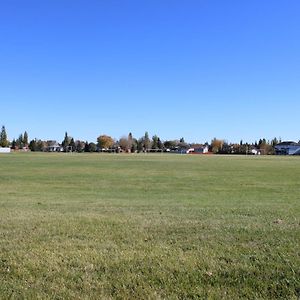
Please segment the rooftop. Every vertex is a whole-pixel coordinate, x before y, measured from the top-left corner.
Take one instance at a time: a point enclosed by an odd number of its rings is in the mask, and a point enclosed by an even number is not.
[[[279,143],[275,146],[299,146],[300,148],[300,143],[298,143],[291,141],[286,141]]]

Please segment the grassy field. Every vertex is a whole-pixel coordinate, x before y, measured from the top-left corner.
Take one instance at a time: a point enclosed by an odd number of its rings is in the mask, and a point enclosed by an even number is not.
[[[23,153],[19,154],[0,155],[0,299],[49,299],[214,299],[300,299],[300,157],[208,156],[187,155],[63,154]]]

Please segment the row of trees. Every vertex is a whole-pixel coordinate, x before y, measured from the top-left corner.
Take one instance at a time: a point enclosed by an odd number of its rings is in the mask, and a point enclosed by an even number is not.
[[[270,141],[268,141],[264,138],[251,144],[246,142],[245,144],[242,140],[241,140],[239,144],[235,143],[228,143],[227,141],[214,138],[211,142],[210,147],[211,152],[221,154],[246,154],[250,152],[251,150],[255,149],[259,150],[261,154],[269,154],[267,155],[275,154],[274,147],[276,145],[282,141],[275,138]]]
[[[23,149],[24,147],[28,147],[29,143],[28,142],[28,134],[25,130],[24,134],[20,134],[18,138],[19,139],[12,139],[14,140],[10,143],[7,137],[5,126],[2,126],[0,134],[0,147],[10,147],[13,149]]]
[[[129,153],[146,151],[153,150],[162,150],[178,146],[182,146],[188,148],[188,144],[185,143],[183,137],[178,141],[166,141],[163,143],[160,138],[155,134],[151,139],[146,131],[144,136],[138,139],[134,138],[131,132],[128,136],[124,136],[117,140],[113,139],[111,136],[105,135],[100,135],[97,139],[97,143],[91,143],[80,141],[76,141],[66,133],[65,132],[65,137],[61,144],[65,152],[68,149],[74,149],[79,152],[84,152],[103,151],[112,150],[128,152]]]
[[[264,138],[252,143],[245,143],[241,140],[240,143],[229,143],[224,140],[214,138],[210,144],[206,142],[205,144],[189,144],[185,142],[184,138],[177,140],[170,140],[162,141],[159,136],[155,135],[150,138],[148,132],[138,139],[133,137],[132,133],[122,137],[118,140],[113,139],[111,136],[105,135],[100,135],[97,139],[96,143],[92,142],[76,140],[72,137],[70,137],[66,131],[63,141],[59,144],[54,141],[45,141],[38,139],[34,139],[29,142],[28,134],[26,131],[10,143],[7,137],[5,126],[2,126],[0,134],[0,147],[10,147],[15,150],[22,149],[28,149],[32,151],[46,151],[50,149],[56,149],[52,151],[67,151],[86,152],[107,151],[111,150],[116,151],[135,152],[160,151],[186,149],[193,147],[207,146],[210,152],[217,154],[247,154],[253,149],[259,149],[262,154],[274,154],[274,146],[280,142],[280,139],[275,138],[270,141],[268,141]]]

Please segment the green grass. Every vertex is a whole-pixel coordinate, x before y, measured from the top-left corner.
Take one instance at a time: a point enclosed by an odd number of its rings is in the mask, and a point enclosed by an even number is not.
[[[300,157],[209,156],[160,155],[52,154],[20,154],[0,155],[0,299],[27,299],[165,299],[300,299]]]

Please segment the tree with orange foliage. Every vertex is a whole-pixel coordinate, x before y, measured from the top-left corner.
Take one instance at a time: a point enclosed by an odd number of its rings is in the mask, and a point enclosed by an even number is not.
[[[114,143],[114,141],[112,137],[105,135],[101,135],[97,138],[98,146],[99,148],[103,149],[107,149],[112,147]]]
[[[219,153],[221,150],[223,146],[224,142],[224,140],[220,140],[215,138],[211,141],[211,146],[213,154],[214,153]]]

